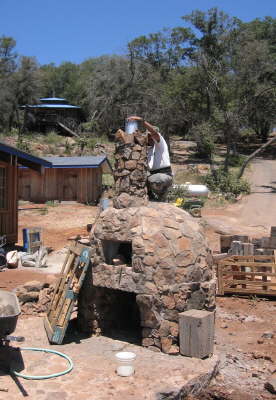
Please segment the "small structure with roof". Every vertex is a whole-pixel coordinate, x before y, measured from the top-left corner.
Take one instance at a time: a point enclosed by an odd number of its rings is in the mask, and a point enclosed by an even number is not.
[[[43,159],[30,155],[4,143],[0,143],[0,236],[6,236],[8,243],[16,243],[18,238],[18,166],[23,166],[31,169],[35,171],[34,173],[38,176],[43,173],[43,168],[51,166],[50,162],[45,159]]]
[[[107,158],[104,154],[103,156],[64,157],[46,157],[44,158],[49,164],[41,175],[26,168],[19,169],[19,198],[23,200],[42,203],[55,200],[60,201],[75,201],[87,204],[96,204],[102,193],[102,175],[108,173],[112,173],[112,168]]]
[[[63,98],[52,97],[48,98],[40,98],[40,103],[33,105],[25,105],[20,107],[24,112],[24,124],[27,129],[32,130],[36,130],[40,132],[46,132],[52,130],[60,130],[70,135],[74,129],[80,122],[84,120],[83,117],[81,107],[69,104],[67,100]]]

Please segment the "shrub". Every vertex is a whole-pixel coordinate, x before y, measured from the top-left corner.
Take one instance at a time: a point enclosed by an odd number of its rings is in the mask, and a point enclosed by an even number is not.
[[[31,146],[27,139],[20,135],[18,138],[16,145],[16,146],[19,150],[29,153],[33,152],[32,151]]]
[[[177,186],[173,186],[169,189],[167,197],[168,202],[177,202],[175,201],[179,198],[181,198],[181,199],[186,197],[188,192],[186,191],[188,190],[184,188],[186,187],[175,185]]]
[[[230,155],[228,159],[229,166],[232,167],[240,167],[243,163],[246,157],[242,155],[238,154],[236,155]]]
[[[44,143],[50,145],[57,145],[61,142],[61,138],[60,137],[55,131],[48,132],[44,139]]]
[[[219,192],[225,194],[237,196],[242,193],[250,194],[250,186],[249,182],[244,179],[238,179],[236,174],[228,172],[228,174],[221,169],[217,169],[210,174],[206,175],[205,179],[205,183],[211,191],[215,192]]]
[[[214,134],[214,129],[211,124],[207,122],[204,122],[200,124],[195,126],[191,129],[191,133],[195,140],[197,144],[197,153],[196,155],[201,158],[205,158],[211,160],[215,149]]]

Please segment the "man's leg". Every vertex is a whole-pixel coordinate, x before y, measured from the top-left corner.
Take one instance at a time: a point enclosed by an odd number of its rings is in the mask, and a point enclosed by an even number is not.
[[[157,174],[153,174],[148,178],[149,194],[151,200],[151,194],[153,194],[157,201],[164,201],[164,203],[167,199],[167,195],[169,187],[173,184],[172,183],[173,179],[171,175],[169,175],[162,173],[155,173]]]

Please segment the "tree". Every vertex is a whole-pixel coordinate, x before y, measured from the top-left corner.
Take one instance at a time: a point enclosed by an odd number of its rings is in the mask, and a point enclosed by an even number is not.
[[[2,36],[0,39],[0,88],[1,86],[0,95],[0,129],[5,130],[8,128],[11,114],[13,106],[13,98],[12,91],[13,87],[12,76],[16,68],[17,55],[15,51],[15,47],[16,43],[14,39],[10,37]]]
[[[12,79],[12,109],[11,109],[9,125],[11,127],[16,118],[17,125],[21,125],[18,112],[20,106],[25,105],[37,103],[40,91],[41,91],[40,74],[39,75],[38,63],[34,57],[28,57],[24,56],[20,58],[18,68],[14,73]]]
[[[252,127],[262,142],[266,142],[269,133],[275,121],[276,97],[276,72],[275,68],[276,54],[275,38],[276,30],[276,19],[266,17],[263,21],[258,19],[246,24],[242,24],[242,31],[240,45],[237,60],[237,68],[239,79],[239,83],[245,90],[245,94],[248,98],[246,109],[248,120],[248,125]]]
[[[0,77],[2,77],[10,74],[14,71],[16,67],[16,63],[17,55],[15,51],[16,41],[11,37],[4,36],[0,37]]]

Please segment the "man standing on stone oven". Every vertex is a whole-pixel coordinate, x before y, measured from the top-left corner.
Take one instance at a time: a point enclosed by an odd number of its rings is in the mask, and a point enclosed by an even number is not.
[[[149,197],[151,200],[166,201],[169,187],[172,185],[173,178],[172,177],[172,172],[169,153],[167,144],[163,136],[159,133],[158,128],[152,125],[141,117],[137,116],[132,116],[128,118],[128,121],[136,121],[141,122],[146,129],[148,134],[148,166],[149,170],[148,183],[148,187]]]

